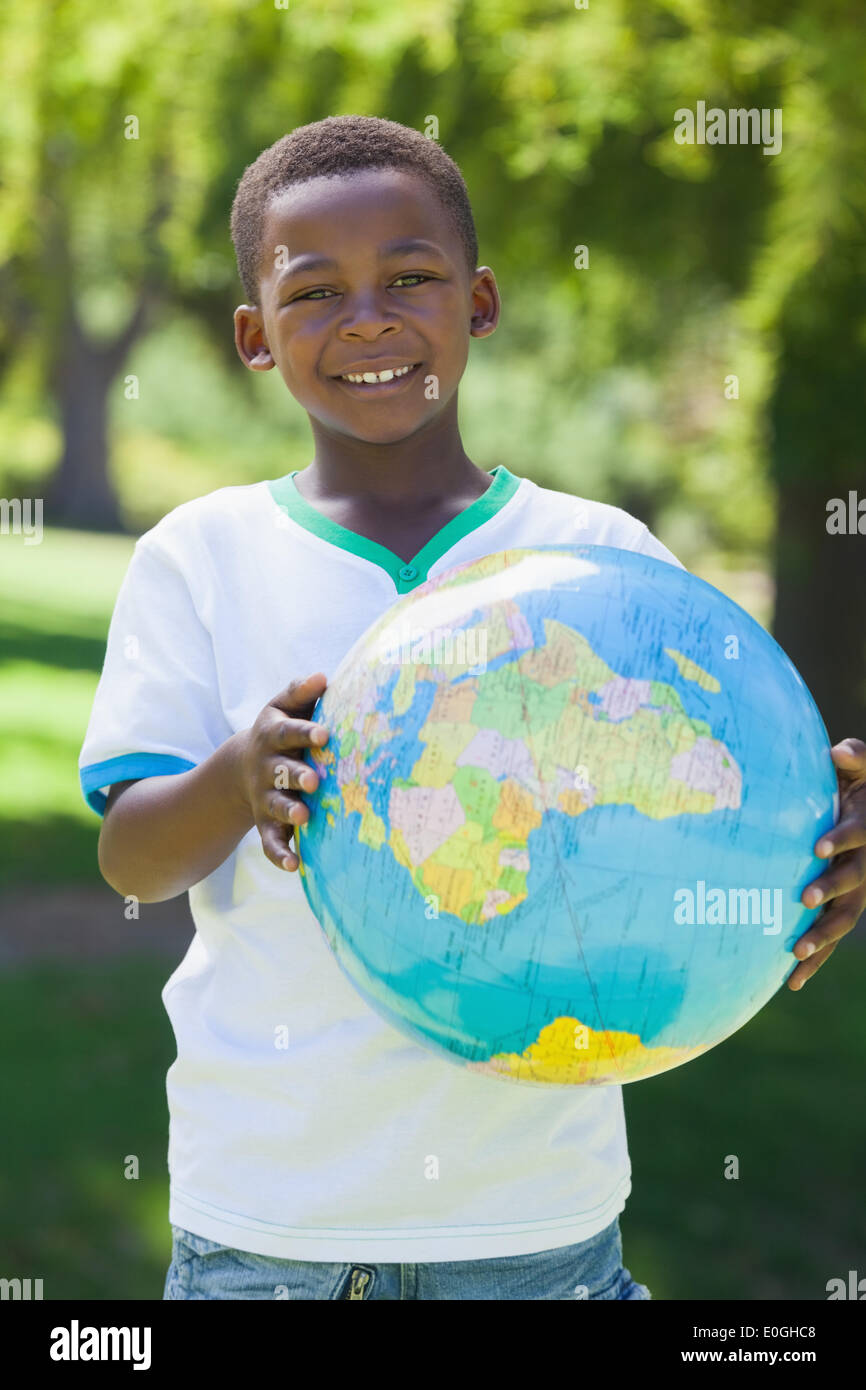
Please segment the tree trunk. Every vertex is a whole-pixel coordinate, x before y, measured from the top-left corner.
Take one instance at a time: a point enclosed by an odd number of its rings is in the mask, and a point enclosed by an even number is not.
[[[148,297],[142,296],[125,330],[107,345],[95,345],[87,336],[72,306],[69,312],[61,346],[51,370],[52,385],[60,411],[64,450],[44,501],[45,521],[95,530],[123,530],[117,497],[109,472],[109,450],[107,434],[107,409],[109,392],[134,341],[144,329]]]
[[[779,498],[778,528],[774,549],[776,596],[773,635],[792,660],[811,691],[834,744],[850,734],[866,740],[866,514],[862,517],[863,534],[857,530],[857,502],[866,501],[866,446],[863,398],[866,375],[866,340],[861,329],[866,317],[866,289],[861,268],[836,244],[803,284],[798,284],[782,319],[782,346],[771,414],[774,431],[771,461]],[[827,531],[831,499],[843,499],[847,509],[851,490],[855,494],[854,529],[838,535]],[[794,731],[779,730],[780,738]]]

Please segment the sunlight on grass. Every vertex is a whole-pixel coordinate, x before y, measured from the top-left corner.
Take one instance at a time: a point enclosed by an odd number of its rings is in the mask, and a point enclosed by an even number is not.
[[[50,808],[53,814],[66,814],[91,824],[96,818],[82,797],[77,771],[78,757],[91,707],[97,677],[91,672],[65,671],[28,662],[14,662],[0,666],[0,814],[25,816]]]
[[[47,608],[47,616],[73,614],[87,620],[104,620],[106,629],[118,590],[134,547],[134,538],[129,536],[102,535],[45,526],[41,545],[25,546],[19,537],[8,538],[0,548],[0,611],[5,614],[6,604],[17,599]]]
[[[5,826],[0,847],[0,880],[6,887],[31,881],[57,882],[65,874],[77,880],[97,878],[96,841],[100,823],[81,795],[77,765],[102,664],[111,612],[134,546],[133,538],[46,527],[41,545],[24,547],[16,536],[0,547],[0,781],[0,822]],[[39,847],[50,826],[51,842]]]

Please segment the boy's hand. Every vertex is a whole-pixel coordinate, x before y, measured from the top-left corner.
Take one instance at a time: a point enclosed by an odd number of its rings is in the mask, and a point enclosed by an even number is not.
[[[840,795],[840,815],[835,828],[821,837],[815,846],[815,853],[822,857],[836,855],[833,866],[804,889],[800,900],[809,908],[833,898],[837,900],[832,908],[825,908],[813,926],[796,942],[795,953],[800,960],[809,962],[798,966],[787,980],[788,987],[796,991],[826,962],[842,937],[853,929],[866,905],[866,765],[866,743],[856,738],[848,738],[833,747],[831,753],[836,764]]]
[[[308,718],[328,682],[323,674],[317,673],[302,680],[294,681],[264,707],[247,733],[240,762],[240,794],[250,810],[261,837],[263,850],[267,858],[278,867],[294,872],[299,866],[299,858],[289,847],[295,826],[307,822],[310,813],[303,799],[289,788],[312,792],[317,789],[319,780],[315,771],[298,756],[304,748],[324,745],[329,733],[322,725],[311,723]]]

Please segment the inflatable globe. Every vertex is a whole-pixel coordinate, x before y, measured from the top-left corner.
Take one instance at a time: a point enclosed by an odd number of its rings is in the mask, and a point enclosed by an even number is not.
[[[620,1084],[653,1076],[697,1057],[739,1029],[772,997],[797,963],[791,949],[817,913],[798,902],[801,892],[827,866],[813,855],[814,842],[838,819],[838,791],[827,733],[808,689],[787,656],[762,627],[712,586],[673,565],[630,551],[591,545],[508,550],[449,570],[399,599],[348,651],[313,712],[331,733],[327,745],[308,754],[322,781],[297,836],[303,890],[343,971],[372,1008],[414,1041],[472,1072],[535,1085]]]

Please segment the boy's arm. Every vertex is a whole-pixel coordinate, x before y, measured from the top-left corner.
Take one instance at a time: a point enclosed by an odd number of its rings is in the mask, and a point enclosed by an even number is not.
[[[109,790],[98,846],[98,865],[105,880],[123,897],[134,896],[141,902],[159,902],[175,897],[219,867],[254,824],[252,809],[240,794],[239,757],[249,730],[231,737],[205,761],[189,771],[116,783]]]

